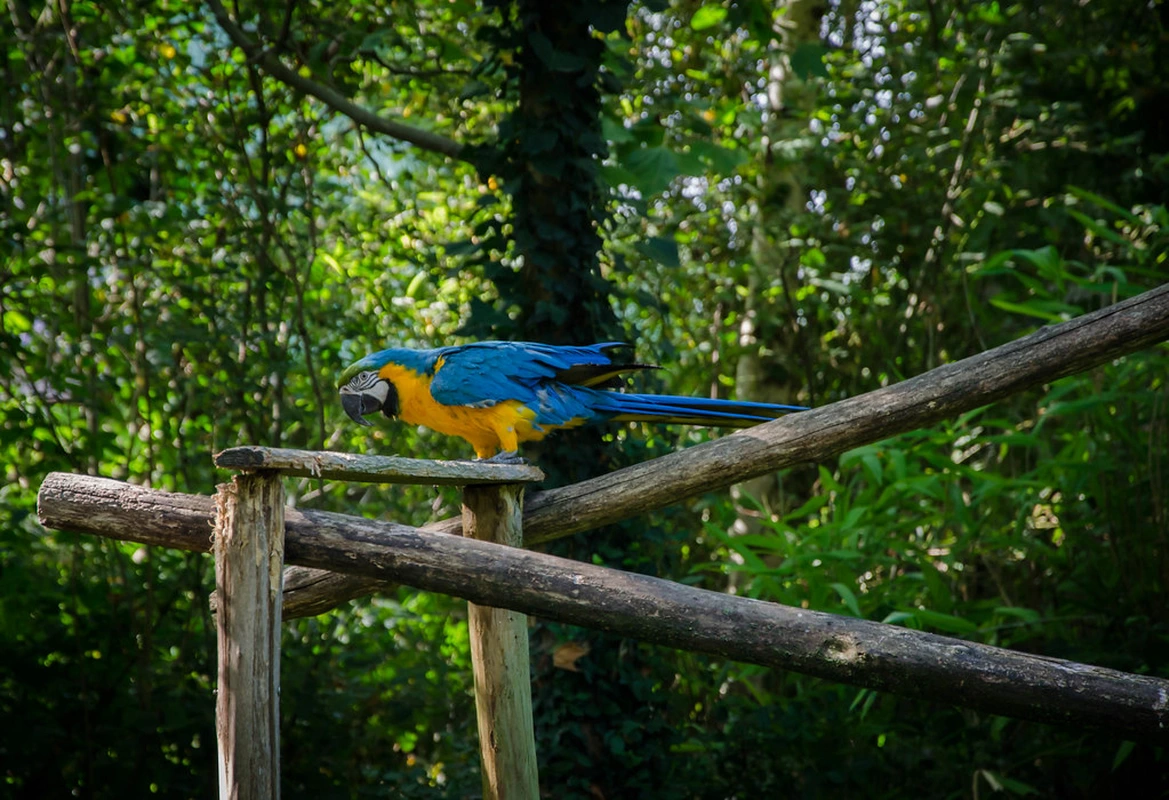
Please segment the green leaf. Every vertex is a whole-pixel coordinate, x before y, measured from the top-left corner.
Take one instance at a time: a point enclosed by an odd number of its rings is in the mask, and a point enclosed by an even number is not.
[[[673,179],[681,174],[675,154],[666,147],[648,147],[634,150],[625,157],[622,164],[633,176],[636,187],[645,195],[656,195],[668,188]]]
[[[548,127],[533,127],[524,131],[521,135],[521,145],[526,153],[530,154],[544,153],[554,149],[561,140],[557,131]]]
[[[858,691],[850,705],[849,710],[854,711],[861,703],[866,702],[867,699],[876,696],[876,691],[869,689],[862,689]]]
[[[821,465],[818,468],[820,482],[825,492],[839,492],[844,491],[844,487],[835,477],[832,471]]]
[[[857,527],[857,523],[862,519],[869,510],[867,506],[859,506],[853,508],[848,511],[843,520],[838,523],[842,530],[848,531]]]
[[[838,594],[845,605],[853,615],[858,618],[863,618],[855,593],[849,587],[842,583],[837,582],[831,584],[831,588]]]
[[[601,117],[602,134],[607,141],[617,144],[621,144],[635,141],[635,136],[633,132],[625,126],[622,120],[609,115],[605,115]]]
[[[677,162],[677,168],[680,175],[700,175],[707,171],[707,165],[693,148],[686,148],[680,151],[673,151]]]
[[[826,493],[822,493],[813,496],[800,507],[784,516],[784,522],[798,521],[811,514],[818,511],[826,505],[830,499]]]
[[[823,251],[817,247],[811,247],[801,252],[800,257],[801,263],[814,268],[821,268],[827,265],[827,259]]]
[[[691,28],[696,31],[706,30],[719,24],[728,16],[728,9],[722,6],[710,4],[700,7],[694,14],[691,19]]]
[[[667,267],[676,268],[680,266],[680,258],[678,246],[676,240],[671,237],[652,237],[635,243],[635,249],[641,254]]]
[[[585,59],[577,55],[556,50],[547,36],[537,31],[530,34],[528,39],[533,51],[537,56],[549,69],[559,72],[568,72],[582,70],[586,65]]]
[[[973,266],[969,268],[970,273],[977,277],[984,277],[1010,273],[1014,270],[1010,263],[1012,256],[1012,251],[1007,250],[997,253],[989,259],[978,265]]]
[[[619,165],[608,165],[600,167],[599,174],[604,183],[613,189],[622,186],[627,186],[637,188],[637,176],[631,171]]]
[[[469,255],[478,252],[479,248],[477,244],[469,240],[451,243],[444,246],[446,254],[450,256],[460,256]]]
[[[862,559],[865,557],[854,550],[833,549],[833,550],[820,551],[812,556],[818,557],[823,561],[835,561],[854,562]]]
[[[991,297],[990,304],[1002,310],[1027,316],[1038,318],[1048,322],[1060,322],[1069,314],[1074,314],[1075,309],[1065,304],[1048,301],[1041,301],[1035,300],[1024,303],[1011,302],[998,297]]]
[[[1063,263],[1058,251],[1051,245],[1036,250],[1026,249],[1016,249],[1011,251],[1014,256],[1022,259],[1034,265],[1040,275],[1050,280],[1054,280],[1063,273],[1062,267]]]
[[[737,168],[748,160],[748,153],[742,148],[730,148],[707,142],[698,141],[690,145],[691,152],[705,163],[709,164],[710,169],[717,174],[724,176],[732,174]]]
[[[883,482],[883,469],[880,460],[875,452],[869,452],[862,455],[861,458],[863,464],[873,480],[874,484],[879,485]]]
[[[1142,224],[1141,219],[1128,210],[1108,200],[1102,196],[1082,188],[1073,186],[1069,186],[1067,191],[1076,197],[1094,204],[1110,212],[1134,225]]]
[[[468,81],[463,87],[458,97],[459,100],[466,100],[485,95],[489,93],[490,87],[482,81],[473,79]]]
[[[984,769],[977,770],[977,775],[981,776],[989,785],[992,791],[997,792],[1002,791],[1003,787],[996,775],[988,770]]]
[[[921,624],[944,631],[961,635],[972,635],[978,633],[978,626],[969,620],[952,615],[928,609],[918,609],[911,613]]]
[[[1112,771],[1116,771],[1127,759],[1135,747],[1135,742],[1126,740],[1121,742],[1113,759],[1111,769]]]
[[[625,751],[625,743],[621,736],[615,735],[609,735],[606,738],[608,744],[611,752],[616,755],[622,755]]]
[[[999,775],[998,780],[1002,788],[1014,795],[1023,796],[1040,794],[1040,792],[1032,786],[1028,784],[1018,780]]]
[[[2,320],[2,329],[9,332],[16,333],[31,331],[32,325],[27,316],[14,309],[5,310]]]
[[[587,6],[593,13],[587,22],[597,31],[604,34],[612,33],[625,28],[628,8],[628,4],[623,2],[591,3]]]
[[[1067,213],[1082,224],[1084,228],[1097,236],[1127,249],[1132,246],[1131,242],[1120,235],[1110,227],[1074,209],[1068,209]]]
[[[847,296],[851,294],[851,290],[849,286],[838,280],[815,277],[809,279],[807,283],[827,290],[838,295]]]
[[[743,537],[732,536],[715,524],[708,522],[703,526],[707,533],[727,547],[738,553],[742,558],[744,571],[759,573],[764,573],[768,572],[768,566],[755,551],[748,542],[743,541]]]
[[[567,166],[565,158],[561,151],[554,150],[532,155],[528,161],[530,167],[544,178],[555,180],[559,179]]]
[[[1027,447],[1035,446],[1041,439],[1033,433],[1008,433],[1010,434],[994,435],[985,437],[988,442],[1010,446]]]
[[[418,292],[425,283],[428,276],[426,270],[420,270],[412,279],[407,287],[405,294],[408,297],[415,298]]]
[[[1042,622],[1042,615],[1038,612],[1030,608],[1009,606],[995,608],[995,613],[1005,616],[1012,616],[1031,624]]]
[[[817,42],[806,42],[799,45],[791,55],[790,59],[793,72],[798,76],[804,78],[828,78],[828,71],[823,59],[827,50]]]
[[[882,623],[892,625],[915,619],[914,613],[909,612],[897,611],[889,614],[882,620]]]

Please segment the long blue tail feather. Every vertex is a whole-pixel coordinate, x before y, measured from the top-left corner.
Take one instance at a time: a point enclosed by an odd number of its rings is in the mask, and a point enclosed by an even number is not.
[[[598,392],[592,408],[603,414],[610,414],[617,420],[666,422],[671,423],[708,425],[726,427],[747,427],[772,420],[790,412],[808,410],[801,406],[664,395],[652,395],[612,392]]]

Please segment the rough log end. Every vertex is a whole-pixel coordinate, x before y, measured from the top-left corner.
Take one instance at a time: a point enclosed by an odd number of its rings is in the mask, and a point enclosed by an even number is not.
[[[265,462],[264,453],[265,448],[249,446],[241,446],[227,449],[213,456],[213,460],[216,466],[223,468],[242,469],[255,469],[263,467]]]

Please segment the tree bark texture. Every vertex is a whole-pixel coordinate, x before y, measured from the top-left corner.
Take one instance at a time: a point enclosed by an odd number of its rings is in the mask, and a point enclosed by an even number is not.
[[[1133,740],[1165,740],[1169,714],[1169,681],[988,646],[888,625],[752,600],[510,547],[327,512],[285,510],[286,555],[289,563],[410,585],[476,602],[688,650],[800,672],[839,682],[1041,722],[1100,728]],[[86,476],[53,473],[44,481],[39,498],[39,516],[43,525],[206,552],[211,514],[197,515],[197,499]]]
[[[216,703],[220,800],[278,800],[280,793],[279,726],[279,686],[282,582],[285,517],[284,495],[279,473],[269,472],[237,476],[231,484],[221,484],[215,502],[217,510],[214,543],[217,604],[218,680]]]
[[[532,715],[530,664],[527,617],[516,611],[472,603],[467,608],[482,766],[483,794],[485,800],[539,800],[539,787]],[[522,485],[470,486],[464,490],[462,519],[465,535],[471,539],[513,548],[522,548]]]

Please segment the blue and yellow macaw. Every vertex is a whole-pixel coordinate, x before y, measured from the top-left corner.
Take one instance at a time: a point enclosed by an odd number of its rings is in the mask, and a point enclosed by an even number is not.
[[[630,347],[617,341],[586,346],[556,346],[523,342],[492,341],[424,350],[392,348],[369,355],[348,367],[340,376],[339,389],[343,408],[353,421],[370,426],[364,415],[381,410],[386,416],[462,438],[471,444],[479,458],[507,461],[517,460],[519,443],[540,440],[553,431],[604,421],[646,421],[743,428],[776,418],[785,412],[805,410],[796,406],[620,392],[596,388],[622,373],[657,368],[650,365],[616,361],[610,355]]]

